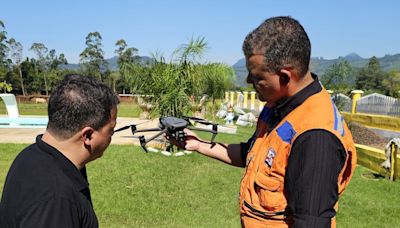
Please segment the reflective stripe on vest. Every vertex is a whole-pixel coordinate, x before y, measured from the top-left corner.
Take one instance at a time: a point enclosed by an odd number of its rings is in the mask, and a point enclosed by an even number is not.
[[[338,131],[341,136],[344,136],[345,133],[343,123],[344,123],[344,119],[342,115],[341,115],[333,101],[332,100],[332,104],[334,112],[334,130]]]

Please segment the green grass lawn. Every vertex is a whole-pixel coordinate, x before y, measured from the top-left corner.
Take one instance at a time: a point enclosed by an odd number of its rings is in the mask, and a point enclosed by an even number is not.
[[[240,181],[243,170],[223,164],[195,153],[180,157],[167,157],[157,153],[143,153],[140,147],[132,146],[110,146],[102,158],[88,164],[88,173],[94,206],[102,227],[240,227],[238,205],[237,201]],[[398,227],[400,220],[400,182],[391,182],[387,180],[378,178],[368,178],[370,171],[358,165],[352,181],[340,201],[338,219],[338,227]],[[5,144],[0,144],[0,186],[2,186],[9,166],[19,151],[27,145]]]
[[[19,103],[18,106],[19,111],[20,115],[47,115],[47,104],[24,103],[23,103]],[[121,117],[139,117],[141,111],[139,107],[136,105],[132,103],[120,103],[118,107],[118,116]],[[5,108],[4,102],[0,102],[0,115],[5,115],[7,114],[6,107]]]

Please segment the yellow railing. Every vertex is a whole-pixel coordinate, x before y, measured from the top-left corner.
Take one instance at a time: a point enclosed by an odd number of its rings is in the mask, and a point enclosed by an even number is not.
[[[353,121],[361,124],[368,127],[381,129],[393,131],[400,132],[400,118],[396,117],[387,116],[370,114],[358,113],[353,114],[351,113],[345,112],[341,112],[347,123],[348,122]]]
[[[253,110],[262,110],[263,107],[265,103],[256,99],[256,92],[252,91],[249,92],[247,91],[242,92],[238,91],[228,91],[226,92],[225,93],[225,102],[232,107],[235,106],[246,109]]]
[[[392,180],[399,180],[400,174],[400,157],[398,153],[398,149],[396,145],[392,144],[390,150],[390,168],[388,169],[383,168],[381,164],[387,159],[386,155],[384,150],[382,150],[364,145],[356,144],[357,154],[358,158],[357,163],[382,175]]]

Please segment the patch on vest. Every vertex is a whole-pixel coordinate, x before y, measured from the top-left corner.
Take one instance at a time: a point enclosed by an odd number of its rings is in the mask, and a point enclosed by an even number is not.
[[[286,121],[276,130],[278,135],[282,140],[283,141],[290,144],[293,137],[295,136],[296,132],[292,126],[288,121]]]
[[[265,162],[271,169],[273,161],[273,160],[276,154],[276,153],[273,148],[270,148],[267,153],[266,160],[265,158]]]

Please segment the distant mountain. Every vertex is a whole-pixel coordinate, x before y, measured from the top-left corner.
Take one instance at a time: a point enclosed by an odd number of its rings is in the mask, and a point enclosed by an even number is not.
[[[108,59],[104,59],[108,62],[108,66],[110,70],[115,71],[113,70],[118,70],[118,65],[117,61],[118,57],[116,56],[113,57]],[[80,64],[78,63],[72,63],[70,64],[62,65],[61,68],[64,69],[68,69],[77,70],[80,68]],[[147,56],[139,56],[140,60],[140,64],[141,62],[142,64],[148,62],[152,60],[153,59]]]
[[[321,57],[312,57],[310,64],[310,70],[320,76],[324,74],[329,67],[343,59],[348,61],[352,67],[357,68],[361,68],[365,66],[368,62],[370,58],[363,58],[359,56],[359,55],[355,53],[351,53],[343,57],[339,57],[335,59],[325,59]],[[400,70],[400,54],[393,55],[385,55],[384,57],[378,58],[382,71],[389,71],[393,69]],[[239,60],[232,66],[236,72],[237,78],[237,85],[242,86],[247,86],[246,79],[248,73],[245,64],[245,58]]]
[[[246,66],[246,62],[244,58],[243,58],[239,60],[232,66],[236,74],[236,83],[234,84],[241,86],[241,87],[245,87],[247,85],[246,80],[246,76],[247,78],[248,72]]]

